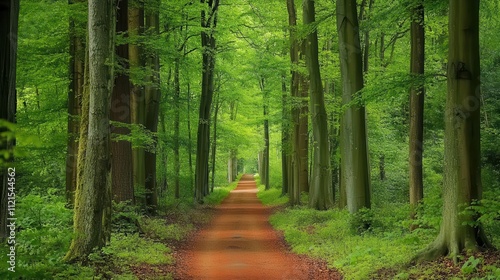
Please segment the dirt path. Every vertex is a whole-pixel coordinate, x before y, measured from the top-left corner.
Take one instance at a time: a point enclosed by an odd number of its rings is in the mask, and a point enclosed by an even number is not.
[[[325,264],[300,256],[290,253],[284,245],[281,236],[273,230],[268,221],[270,213],[270,209],[263,206],[256,196],[257,191],[256,184],[251,175],[244,175],[238,185],[216,210],[215,216],[209,225],[200,231],[182,252],[176,267],[176,279],[243,279],[262,280],[283,279],[291,280],[310,279],[340,279],[337,273],[327,269]]]

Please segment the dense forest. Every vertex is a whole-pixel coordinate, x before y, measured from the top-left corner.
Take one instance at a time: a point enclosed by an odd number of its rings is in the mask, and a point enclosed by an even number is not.
[[[0,279],[185,279],[176,270],[186,262],[178,252],[212,221],[219,204],[236,188],[243,193],[254,186],[247,182],[256,179],[259,199],[272,213],[268,220],[292,252],[326,264],[332,279],[500,279],[500,185],[500,1],[422,0],[227,0],[173,1],[151,0],[0,0],[0,253]]]

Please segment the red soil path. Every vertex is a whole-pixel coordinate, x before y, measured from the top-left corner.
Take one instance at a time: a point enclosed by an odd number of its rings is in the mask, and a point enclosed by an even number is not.
[[[201,230],[180,254],[176,264],[175,279],[215,279],[219,280],[234,279],[270,280],[275,279],[297,280],[304,279],[341,279],[338,273],[328,269],[324,263],[291,253],[285,246],[281,235],[272,228],[268,221],[272,209],[263,206],[256,196],[257,191],[256,184],[251,175],[244,175],[237,186],[216,210],[211,223]]]

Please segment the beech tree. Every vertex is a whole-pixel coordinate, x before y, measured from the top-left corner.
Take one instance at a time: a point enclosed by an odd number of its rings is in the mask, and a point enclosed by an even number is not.
[[[198,203],[202,203],[204,196],[208,194],[209,152],[211,107],[214,90],[214,76],[215,58],[216,40],[214,30],[217,25],[217,13],[219,5],[219,0],[200,0],[207,5],[201,12],[201,24],[202,28],[201,37],[203,51],[201,99],[200,103],[197,139],[197,152],[195,174],[195,198]]]
[[[327,117],[324,100],[318,57],[318,40],[316,27],[314,27],[315,21],[315,8],[313,0],[304,0],[303,5],[303,20],[304,24],[314,28],[307,34],[306,49],[306,62],[309,74],[310,88],[309,110],[311,114],[311,118],[313,139],[313,153],[310,190],[309,191],[309,207],[321,210],[327,209],[333,206],[333,197],[331,183],[330,156],[328,152],[329,148]]]
[[[146,67],[151,71],[150,82],[145,88],[145,102],[146,110],[145,125],[147,129],[154,133],[158,131],[160,94],[160,62],[158,52],[158,50],[151,50],[146,57]],[[158,204],[156,163],[159,152],[157,141],[154,141],[154,145],[153,150],[147,150],[145,153],[145,183],[146,195],[145,199],[146,205],[146,210],[150,213],[155,214]],[[159,34],[159,28],[160,24],[159,15],[160,1],[147,1],[150,6],[146,11],[145,25],[148,31],[152,33],[156,38]]]
[[[410,111],[409,154],[409,177],[410,193],[411,217],[415,218],[415,209],[420,201],[423,199],[423,173],[422,158],[423,154],[424,102],[424,97],[425,91],[423,82],[419,82],[410,89]],[[424,22],[424,12],[423,1],[418,1],[417,6],[413,8],[411,27],[411,47],[410,70],[411,74],[417,79],[421,79],[424,72],[425,37]]]
[[[364,207],[370,208],[370,179],[369,172],[365,114],[365,107],[357,104],[350,104],[355,96],[363,87],[363,75],[362,54],[360,45],[358,20],[356,4],[356,0],[337,0],[337,26],[339,37],[340,63],[343,86],[342,102],[346,107],[341,118],[340,131],[341,168],[340,177],[340,197],[341,207],[347,206],[348,210],[353,213]]]
[[[449,0],[449,32],[447,78],[447,90],[445,112],[443,205],[443,215],[439,234],[435,241],[425,250],[419,254],[416,258],[431,259],[448,254],[456,261],[459,254],[465,249],[474,251],[490,245],[480,224],[475,220],[479,217],[463,212],[466,206],[470,206],[473,202],[482,198],[480,139],[480,109],[481,105],[479,39],[479,1]]]
[[[82,22],[75,14],[70,14],[69,21],[70,49],[69,78],[68,103],[68,139],[66,159],[66,198],[68,203],[72,205],[74,202],[74,193],[76,189],[77,175],[79,124],[79,117],[81,114],[81,105],[83,93],[85,58],[85,47],[86,39],[84,33],[86,22]],[[69,1],[69,5],[77,5],[84,0],[78,0],[76,1]]]
[[[112,132],[117,135],[126,135],[130,134],[130,130],[126,125],[131,123],[131,85],[129,71],[130,67],[129,62],[129,45],[126,43],[116,46],[115,50],[118,68],[115,72],[114,85],[111,95],[110,120],[119,123],[123,123],[123,125],[112,126]],[[111,142],[111,163],[112,193],[113,199],[117,202],[128,201],[135,202],[133,178],[133,159],[131,142],[124,139],[119,139]],[[128,10],[129,0],[118,1],[117,21],[116,24],[116,33],[120,36],[127,34],[129,18]]]
[[[109,238],[111,196],[110,175],[110,129],[109,122],[110,96],[113,85],[113,65],[105,62],[114,60],[114,46],[115,2],[111,0],[106,1],[90,0],[88,4],[88,50],[89,98],[88,137],[85,149],[85,161],[82,167],[81,186],[77,189],[75,197],[74,234],[69,250],[65,257],[66,261],[75,261],[83,259],[96,247],[102,247]]]

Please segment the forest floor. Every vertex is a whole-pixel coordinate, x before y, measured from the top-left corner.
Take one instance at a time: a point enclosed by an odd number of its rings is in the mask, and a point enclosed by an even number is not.
[[[211,221],[188,240],[181,245],[175,254],[176,262],[174,268],[174,279],[297,279],[330,279],[334,280],[342,278],[339,272],[327,268],[326,262],[313,259],[300,255],[293,254],[287,246],[281,233],[274,230],[269,222],[269,217],[272,213],[272,208],[263,206],[256,195],[257,191],[256,183],[251,175],[244,175],[238,185],[214,212]]]

